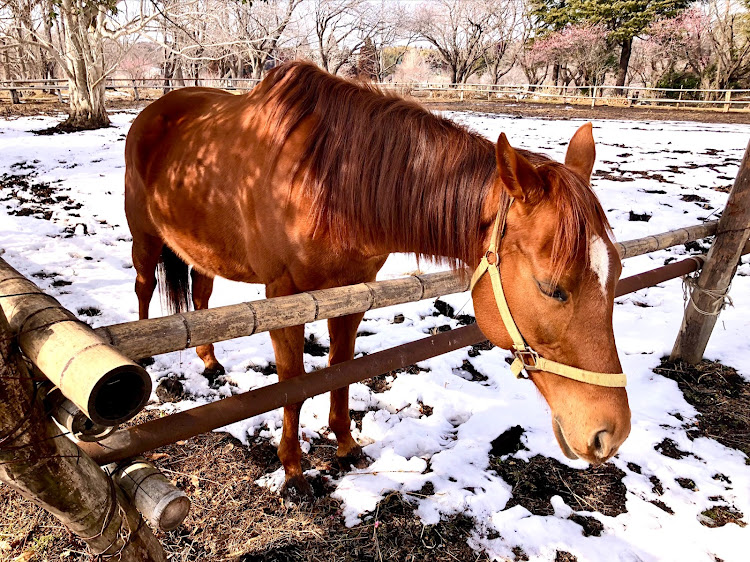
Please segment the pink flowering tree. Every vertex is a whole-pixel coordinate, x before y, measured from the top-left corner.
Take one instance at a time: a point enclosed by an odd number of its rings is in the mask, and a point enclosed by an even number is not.
[[[683,76],[689,74],[693,76],[696,86],[706,86],[708,70],[712,63],[712,46],[710,38],[711,21],[707,13],[697,6],[684,11],[676,17],[659,20],[648,28],[646,37],[637,43],[634,63],[631,68],[631,78],[646,84],[655,85],[664,81],[667,76]]]
[[[613,67],[615,60],[613,52],[607,40],[607,30],[602,25],[593,25],[579,24],[568,26],[561,31],[553,32],[535,41],[529,52],[531,59],[547,65],[555,65],[559,67],[560,77],[565,85],[573,83],[577,86],[588,86],[602,84],[607,70]]]

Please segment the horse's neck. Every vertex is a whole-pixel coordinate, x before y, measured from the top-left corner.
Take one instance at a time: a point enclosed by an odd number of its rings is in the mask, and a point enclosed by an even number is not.
[[[499,205],[505,201],[500,190],[491,181],[484,185],[472,185],[471,189],[476,190],[476,196],[467,200],[449,186],[449,182],[454,182],[456,178],[448,178],[447,182],[437,182],[419,186],[424,195],[423,201],[416,201],[412,198],[399,199],[400,207],[397,211],[397,216],[412,216],[413,220],[404,220],[395,225],[393,234],[388,233],[385,237],[387,246],[384,253],[412,253],[430,258],[445,259],[457,265],[463,263],[473,267],[478,263],[489,239],[490,230],[498,211]],[[440,210],[425,213],[424,201],[430,201],[428,208]]]

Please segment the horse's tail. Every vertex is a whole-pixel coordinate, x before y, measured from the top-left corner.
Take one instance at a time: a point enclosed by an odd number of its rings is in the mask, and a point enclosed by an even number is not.
[[[166,245],[164,245],[157,268],[157,275],[162,304],[170,314],[188,311],[191,300],[189,280],[189,269],[187,264]]]

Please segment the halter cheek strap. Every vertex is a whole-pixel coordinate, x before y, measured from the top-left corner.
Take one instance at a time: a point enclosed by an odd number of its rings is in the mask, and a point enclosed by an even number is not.
[[[470,292],[484,274],[489,272],[494,295],[503,323],[513,342],[512,351],[515,358],[511,366],[511,371],[517,377],[521,377],[522,371],[544,371],[582,382],[599,386],[616,388],[626,386],[626,375],[622,373],[615,374],[594,372],[585,370],[545,359],[526,343],[517,326],[512,316],[504,294],[499,268],[499,261],[498,244],[504,234],[507,212],[503,217],[501,226],[501,214],[499,211],[494,223],[489,247],[472,276],[470,287]],[[508,208],[514,203],[512,197]]]

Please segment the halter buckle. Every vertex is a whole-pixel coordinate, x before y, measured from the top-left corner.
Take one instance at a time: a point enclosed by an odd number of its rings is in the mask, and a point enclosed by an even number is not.
[[[513,350],[513,354],[515,358],[519,360],[523,365],[524,369],[528,371],[533,371],[538,370],[537,364],[540,357],[537,352],[530,348],[520,350],[516,349]]]

